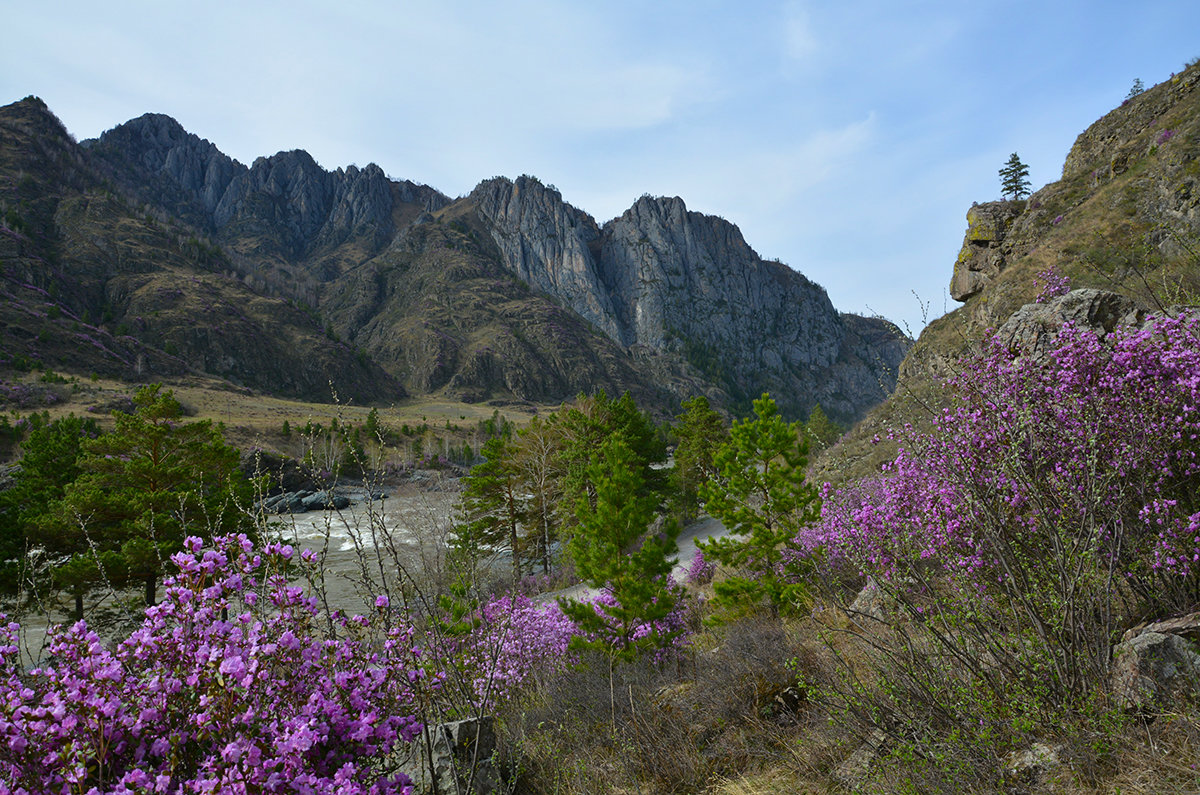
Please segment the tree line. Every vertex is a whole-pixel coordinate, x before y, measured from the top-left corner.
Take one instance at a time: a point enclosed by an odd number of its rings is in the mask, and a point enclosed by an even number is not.
[[[755,402],[755,415],[732,425],[701,396],[684,402],[675,423],[660,426],[626,394],[614,399],[602,392],[582,396],[519,429],[509,423],[498,424],[463,483],[452,547],[458,560],[476,568],[475,576],[504,556],[512,586],[531,574],[558,574],[566,565],[581,582],[633,591],[619,601],[647,605],[660,593],[645,586],[666,574],[678,529],[705,508],[748,539],[739,546],[728,540],[712,544],[709,556],[736,566],[768,564],[781,537],[794,533],[793,518],[816,498],[803,483],[803,464],[810,446],[829,445],[841,432],[816,406],[807,423],[784,423],[768,395]],[[261,527],[250,508],[261,483],[254,484],[238,469],[239,455],[210,421],[185,421],[183,408],[171,391],[153,384],[136,391],[129,412],[114,412],[112,429],[104,432],[95,419],[71,416],[41,423],[25,438],[13,486],[0,493],[0,589],[44,606],[66,595],[74,618],[83,618],[88,594],[139,589],[147,606],[154,603],[158,586],[187,534],[207,539],[234,531],[254,536]],[[769,576],[721,585],[778,602],[785,596]]]

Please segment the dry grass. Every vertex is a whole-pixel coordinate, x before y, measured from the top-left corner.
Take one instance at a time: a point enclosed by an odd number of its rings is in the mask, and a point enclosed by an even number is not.
[[[478,422],[490,419],[497,410],[510,422],[523,427],[539,410],[526,405],[466,404],[432,396],[414,398],[386,406],[363,406],[345,403],[315,403],[284,399],[230,386],[220,381],[196,377],[163,380],[184,407],[190,419],[224,424],[227,441],[240,448],[259,446],[289,452],[280,432],[284,420],[295,430],[311,421],[327,425],[331,419],[362,426],[373,407],[377,412],[380,423],[386,427],[419,426],[425,424],[442,435],[467,439]],[[141,385],[104,378],[93,379],[86,374],[62,372],[63,376],[74,381],[59,388],[63,401],[35,411],[47,411],[52,419],[72,414],[96,418],[103,427],[111,427],[112,422],[106,407],[132,395]],[[32,373],[7,379],[16,382],[36,382],[41,374]],[[36,409],[27,409],[18,413],[31,414]],[[558,407],[541,407],[546,412]]]

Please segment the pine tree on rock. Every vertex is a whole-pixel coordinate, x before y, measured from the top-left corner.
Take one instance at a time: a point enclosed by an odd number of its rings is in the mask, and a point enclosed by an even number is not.
[[[1029,167],[1021,161],[1017,153],[1013,152],[1004,167],[998,171],[1002,182],[1002,195],[1018,200],[1029,194],[1030,183],[1028,179]]]

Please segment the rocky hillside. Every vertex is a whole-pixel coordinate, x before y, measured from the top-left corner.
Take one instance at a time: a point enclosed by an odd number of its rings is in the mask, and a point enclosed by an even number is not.
[[[328,335],[316,315],[303,307],[252,289],[234,270],[225,251],[198,238],[194,228],[151,206],[139,208],[107,181],[85,148],[78,146],[40,100],[29,99],[0,109],[0,284],[0,362],[19,369],[42,366],[137,380],[194,374],[206,375],[288,396],[329,400],[331,381],[338,383],[348,397],[372,401],[402,395],[404,390],[384,370]]]
[[[673,411],[679,400],[703,391],[718,403],[738,410],[761,391],[772,391],[787,411],[801,417],[819,402],[835,419],[855,420],[889,392],[909,341],[886,321],[839,314],[821,288],[779,262],[762,261],[731,223],[688,211],[680,199],[644,198],[604,227],[533,178],[488,180],[457,202],[429,187],[389,178],[376,165],[326,172],[304,151],[283,152],[244,166],[164,115],[148,114],[77,145],[39,99],[31,98],[0,109],[0,207],[5,214],[3,262],[11,298],[3,314],[14,341],[2,353],[12,362],[28,360],[144,376],[200,372],[260,389],[313,399],[335,387],[358,400],[388,400],[410,393],[438,393],[469,401],[499,398],[551,403],[596,388],[633,393],[661,411]],[[80,333],[101,341],[107,363],[93,365]],[[29,312],[55,315],[32,323]]]
[[[1000,329],[1012,318],[1005,337],[1040,333],[1021,318],[1041,327],[1068,319],[1107,329],[1114,322],[1182,304],[1200,305],[1200,65],[1193,66],[1121,104],[1081,133],[1065,159],[1061,179],[1041,188],[1024,201],[994,201],[977,204],[968,209],[963,246],[953,264],[949,293],[963,305],[927,326],[902,365],[896,393],[823,460],[818,475],[833,480],[861,475],[891,453],[888,445],[870,446],[870,439],[906,422],[922,422],[941,398],[938,379],[953,370],[955,359],[993,329]],[[1066,303],[1052,303],[1052,311],[1028,309],[1013,316],[1040,296],[1043,301],[1069,287],[1102,291],[1083,293]]]

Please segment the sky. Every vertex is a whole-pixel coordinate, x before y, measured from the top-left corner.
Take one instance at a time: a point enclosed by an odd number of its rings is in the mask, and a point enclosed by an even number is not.
[[[1200,3],[1195,0],[950,1],[892,0],[694,0],[312,1],[98,2],[0,0],[6,34],[0,53],[0,105],[39,95],[80,141],[147,112],[165,113],[244,164],[279,151],[304,148],[326,169],[376,162],[393,178],[425,183],[455,198],[491,176],[535,175],[601,223],[620,215],[642,194],[682,197],[689,209],[734,221],[760,257],[780,259],[827,289],[838,310],[885,316],[912,332],[956,305],[947,290],[971,203],[1001,198],[998,172],[1013,151],[1028,165],[1034,190],[1057,179],[1075,136],[1123,100],[1136,78],[1150,88],[1200,55]]]

